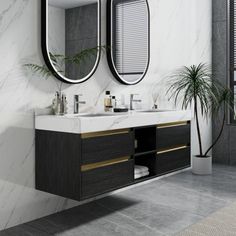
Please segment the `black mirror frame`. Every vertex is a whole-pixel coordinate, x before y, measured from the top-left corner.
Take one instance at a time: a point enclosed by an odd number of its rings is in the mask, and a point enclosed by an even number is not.
[[[113,10],[113,4],[112,6],[113,0],[107,0],[107,45],[110,49],[111,50],[107,50],[107,58],[108,64],[113,75],[120,83],[127,85],[134,85],[139,83],[143,80],[147,73],[149,67],[150,61],[150,9],[149,5],[148,0],[145,0],[147,5],[148,15],[148,60],[146,69],[142,76],[136,81],[131,83],[126,81],[120,76],[115,67],[112,54],[112,37],[113,31],[112,33],[113,23],[113,18],[112,14]]]
[[[77,84],[82,83],[88,80],[95,72],[99,64],[101,56],[101,48],[100,50],[101,44],[101,0],[97,0],[98,4],[98,23],[97,28],[98,26],[98,53],[95,65],[94,65],[93,69],[87,76],[82,79],[78,80],[72,80],[64,76],[57,72],[50,59],[48,48],[48,1],[50,0],[41,0],[41,45],[43,57],[48,68],[56,78],[65,83],[72,84]]]

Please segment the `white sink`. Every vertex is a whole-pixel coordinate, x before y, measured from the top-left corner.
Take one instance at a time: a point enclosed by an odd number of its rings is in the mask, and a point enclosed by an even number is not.
[[[174,111],[176,110],[166,109],[159,109],[153,110],[155,109],[152,109],[148,110],[137,110],[137,112],[150,113],[166,112],[169,112]]]
[[[79,118],[86,117],[90,118],[88,117],[99,117],[114,116],[124,115],[128,115],[128,112],[122,113],[118,113],[106,112],[103,112],[99,113],[87,113],[71,114],[67,114],[64,116],[70,118],[74,118],[78,117]]]
[[[57,132],[76,133],[83,133],[96,132],[110,130],[122,129],[152,125],[155,125],[180,121],[186,121],[191,120],[191,111],[186,111],[160,110],[153,110],[149,109],[151,110],[146,110],[122,113],[115,113],[105,112],[91,113],[69,114],[64,116],[42,115],[36,115],[35,125],[36,129],[41,130],[49,130]]]

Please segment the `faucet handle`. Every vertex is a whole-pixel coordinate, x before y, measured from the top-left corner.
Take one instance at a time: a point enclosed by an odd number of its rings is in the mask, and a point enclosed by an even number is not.
[[[83,96],[83,94],[75,94],[74,97],[74,99],[78,101],[81,96]]]
[[[130,97],[133,98],[134,96],[138,96],[140,94],[134,93],[136,94],[130,94]]]

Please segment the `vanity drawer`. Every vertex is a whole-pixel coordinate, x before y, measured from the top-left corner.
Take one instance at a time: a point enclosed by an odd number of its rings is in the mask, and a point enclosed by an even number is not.
[[[188,122],[180,122],[178,123],[172,123],[164,125],[161,125],[157,127],[157,149],[158,151],[164,148],[170,148],[174,146],[181,145],[185,145],[190,144],[190,123]]]
[[[190,151],[190,147],[182,146],[183,147],[179,147],[157,153],[156,170],[156,174],[161,174],[171,172],[175,170],[180,169],[185,167],[189,167],[191,163]]]
[[[134,181],[134,164],[133,160],[127,159],[127,160],[123,162],[102,167],[90,170],[84,171],[82,171],[82,197],[83,199],[87,198],[107,192],[121,187],[131,183]]]
[[[134,143],[133,132],[127,129],[128,130],[121,130],[105,132],[94,133],[82,134],[82,164],[86,164],[99,162],[108,160],[125,156],[129,156],[133,155],[134,151]]]

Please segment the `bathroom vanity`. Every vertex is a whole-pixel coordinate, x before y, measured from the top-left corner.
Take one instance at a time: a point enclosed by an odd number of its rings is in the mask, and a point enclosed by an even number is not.
[[[86,114],[66,116],[59,117],[50,115],[37,115],[35,120],[36,128],[36,189],[61,196],[77,200],[83,200],[117,189],[185,168],[190,167],[190,132],[191,111],[165,111],[163,112],[135,112],[127,114]],[[134,177],[134,165],[141,165],[149,167],[149,176],[135,180]]]

